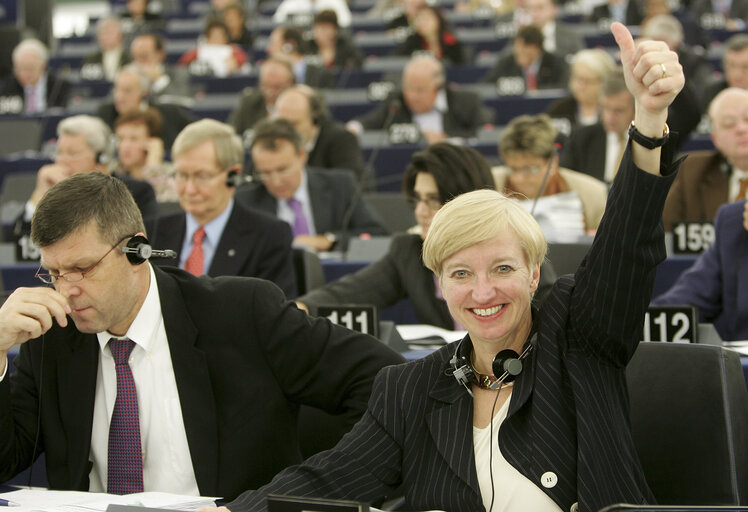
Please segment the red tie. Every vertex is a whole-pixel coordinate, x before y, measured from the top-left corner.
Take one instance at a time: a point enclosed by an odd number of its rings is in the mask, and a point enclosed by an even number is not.
[[[526,72],[526,90],[531,91],[537,90],[537,80],[536,73],[532,69],[528,68]]]
[[[202,242],[205,236],[205,232],[204,227],[200,226],[194,233],[192,239],[193,243],[193,247],[191,252],[185,263],[185,270],[186,270],[196,276],[199,276],[203,274],[204,258],[204,253],[202,245]]]
[[[143,492],[142,449],[139,422],[138,403],[134,379],[128,362],[130,354],[135,344],[130,339],[118,339],[112,338],[108,343],[115,362],[115,366],[117,385],[117,393],[110,424],[108,450],[107,493],[118,495]]]

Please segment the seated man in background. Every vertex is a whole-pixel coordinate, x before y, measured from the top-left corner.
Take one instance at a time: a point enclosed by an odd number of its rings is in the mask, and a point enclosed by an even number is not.
[[[332,72],[306,58],[305,53],[305,41],[302,31],[295,27],[286,27],[282,26],[274,29],[269,36],[266,51],[268,57],[286,60],[291,66],[297,83],[303,83],[314,88],[331,88],[335,86],[335,78]]]
[[[237,275],[267,279],[278,285],[288,297],[295,297],[297,290],[291,248],[292,241],[291,230],[286,223],[234,201],[235,179],[241,174],[244,152],[241,140],[230,126],[211,119],[203,119],[187,126],[177,137],[172,152],[179,203],[184,211],[159,218],[154,229],[149,229],[154,248],[175,250],[178,254],[178,260],[159,259],[159,265],[177,265],[195,275]]]
[[[493,114],[484,107],[479,96],[471,91],[461,91],[447,85],[445,71],[441,62],[431,55],[423,54],[411,58],[403,70],[401,91],[394,91],[372,111],[346,124],[349,130],[359,133],[363,130],[385,130],[395,123],[411,123],[417,126],[429,144],[442,141],[450,137],[474,137],[479,128],[493,120]]]
[[[274,115],[276,100],[282,91],[295,84],[295,77],[293,69],[288,61],[281,59],[269,58],[259,66],[258,88],[245,88],[241,93],[236,107],[231,113],[227,122],[244,138],[247,131],[252,129],[258,121]]]
[[[748,204],[744,200],[722,206],[717,212],[715,222],[715,239],[711,246],[700,256],[693,266],[681,274],[676,282],[668,291],[654,299],[652,303],[658,305],[685,305],[697,307],[700,322],[713,323],[721,338],[726,341],[741,340],[748,340],[748,297],[745,292],[748,285],[745,263],[748,259]]]
[[[70,91],[70,84],[66,81],[47,69],[49,51],[43,43],[36,39],[25,39],[18,44],[12,52],[13,74],[7,77],[0,87],[0,97],[3,101],[0,114],[36,114],[43,113],[48,109],[54,107],[66,107]]]
[[[32,240],[41,248],[42,264],[37,277],[55,287],[17,288],[0,309],[0,453],[0,480],[4,481],[30,465],[36,456],[45,453],[50,488],[118,494],[153,491],[229,498],[268,482],[276,472],[301,460],[298,439],[298,410],[301,403],[339,414],[352,425],[365,409],[375,374],[383,367],[404,360],[376,339],[335,326],[323,319],[311,319],[285,299],[278,287],[264,280],[239,277],[197,278],[179,269],[161,269],[148,263],[136,237],[146,232],[138,210],[122,181],[99,173],[83,173],[60,182],[44,196],[33,219]],[[21,344],[13,373],[9,372],[6,353],[15,344]]]
[[[361,181],[365,171],[365,166],[357,138],[327,114],[322,96],[305,84],[298,84],[287,89],[279,95],[276,105],[276,116],[290,121],[301,137],[307,154],[307,164],[312,167],[354,171],[357,181]]]
[[[540,29],[531,25],[520,27],[512,43],[506,50],[501,52],[499,58],[493,68],[481,80],[488,83],[496,83],[499,94],[514,94],[541,89],[558,88],[565,88],[568,82],[569,74],[569,68],[563,56],[548,52],[543,47],[544,36]],[[511,78],[521,80],[524,85],[524,89],[514,88]]]
[[[748,90],[729,88],[720,92],[711,103],[708,111],[711,127],[711,138],[716,150],[697,152],[685,160],[668,196],[663,213],[663,219],[666,230],[670,230],[674,222],[683,221],[712,222],[720,206],[726,203],[746,198],[748,187]]]
[[[109,164],[113,158],[113,148],[111,133],[108,127],[98,118],[86,115],[77,115],[62,120],[57,127],[57,143],[54,162],[43,166],[39,169],[35,187],[23,211],[16,220],[14,227],[14,237],[19,238],[30,233],[32,217],[37,205],[47,191],[57,183],[75,174],[96,171],[109,174]],[[146,182],[126,175],[116,175],[127,186],[144,218],[155,218],[158,206],[153,188]]]
[[[147,181],[155,190],[157,202],[172,202],[177,200],[176,186],[173,174],[173,168],[169,162],[164,162],[164,145],[160,137],[163,120],[156,109],[150,107],[145,110],[133,110],[122,115],[117,118],[114,131],[117,142],[117,163],[114,173],[127,175],[138,180]]]
[[[497,190],[521,201],[525,208],[533,213],[547,239],[552,242],[572,242],[590,232],[596,231],[604,213],[607,196],[607,187],[603,182],[582,173],[559,167],[559,159],[554,144],[556,133],[548,116],[543,114],[536,116],[520,116],[514,119],[501,134],[499,142],[499,153],[506,165],[492,168]]]
[[[162,138],[166,151],[170,149],[176,136],[186,125],[195,120],[193,115],[181,106],[162,102],[151,103],[148,99],[150,92],[151,83],[147,75],[134,63],[121,69],[115,80],[112,93],[113,100],[99,105],[96,115],[100,118],[112,129],[118,116],[134,110],[145,110],[151,106],[160,112],[163,122]]]
[[[133,61],[150,80],[150,90],[152,96],[190,96],[189,74],[186,69],[166,63],[165,42],[162,35],[156,32],[143,32],[135,36],[130,45],[130,52]]]
[[[131,61],[129,53],[123,44],[123,35],[120,21],[118,17],[112,16],[98,20],[96,27],[96,36],[99,49],[86,57],[81,68],[81,78],[89,80],[102,80],[113,81],[117,72]]]
[[[307,155],[301,137],[290,122],[284,119],[263,120],[255,127],[251,150],[255,173],[260,182],[238,192],[237,200],[278,217],[292,226],[295,244],[302,245],[318,251],[328,251],[334,248],[346,250],[348,237],[362,234],[383,235],[387,233],[381,222],[365,204],[350,172],[310,168],[306,167]]]
[[[403,193],[413,207],[418,225],[411,232],[394,234],[388,253],[377,261],[353,274],[349,274],[336,281],[314,289],[297,299],[297,304],[304,309],[314,308],[321,305],[355,303],[375,305],[380,308],[389,307],[406,298],[410,300],[420,323],[433,325],[450,330],[460,328],[451,317],[437,281],[431,271],[424,266],[421,255],[424,240],[429,230],[431,220],[444,203],[463,193],[483,188],[494,189],[494,182],[488,161],[474,149],[445,143],[436,143],[414,154],[403,176]],[[549,262],[544,262],[541,267],[539,287],[535,299],[539,304],[549,292],[557,276]]]
[[[739,33],[734,35],[724,43],[724,52],[722,60],[722,68],[725,75],[720,79],[715,81],[703,90],[702,101],[703,110],[707,110],[707,107],[719,92],[729,87],[744,89],[748,90],[748,34],[744,33]]]

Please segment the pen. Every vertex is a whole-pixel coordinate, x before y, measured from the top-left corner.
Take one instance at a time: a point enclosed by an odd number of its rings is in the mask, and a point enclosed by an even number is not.
[[[4,499],[0,498],[0,506],[20,506],[20,505],[14,502]]]

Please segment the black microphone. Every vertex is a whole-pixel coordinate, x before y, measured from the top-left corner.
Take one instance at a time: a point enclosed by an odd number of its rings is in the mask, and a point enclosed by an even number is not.
[[[553,151],[544,174],[544,176],[533,203],[530,212],[534,217],[534,212],[540,198],[547,184],[547,183],[553,163],[559,152],[562,146],[560,142],[554,140],[553,147]]]
[[[122,252],[126,254],[135,254],[139,259],[147,260],[152,257],[159,258],[176,258],[177,254],[175,251],[170,249],[162,250],[153,249],[148,243],[140,243],[133,247],[129,247],[127,246],[122,248]]]
[[[348,207],[344,213],[341,225],[341,249],[346,251],[348,243],[350,223],[354,212],[360,201],[365,187],[372,178],[375,185],[377,181],[373,168],[373,164],[384,142],[387,127],[391,124],[396,114],[403,106],[402,102],[399,97],[394,97],[390,103],[387,116],[385,119],[383,131],[377,139],[376,145],[370,154],[364,166],[364,170],[360,177],[355,191]]]

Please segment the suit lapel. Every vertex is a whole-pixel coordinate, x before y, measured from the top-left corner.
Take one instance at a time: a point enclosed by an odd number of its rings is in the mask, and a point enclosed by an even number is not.
[[[217,417],[210,375],[204,352],[195,346],[199,333],[190,316],[179,286],[173,278],[154,267],[159,291],[163,318],[168,340],[188,444],[198,486],[202,495],[214,495],[217,489],[218,465],[218,438]]]
[[[66,437],[70,480],[69,487],[76,489],[87,489],[90,469],[89,459],[98,366],[99,347],[95,334],[82,334],[70,328],[68,337],[58,343],[56,365],[59,407],[59,412]]]
[[[332,214],[335,198],[330,194],[330,190],[313,168],[307,168],[307,183],[312,212],[314,218],[315,228],[318,233],[328,231],[327,227],[336,226]]]
[[[252,248],[247,242],[246,232],[251,231],[252,227],[250,223],[244,222],[247,218],[242,219],[243,210],[235,201],[232,211],[216,248],[208,274],[212,276],[225,275],[239,275],[242,265],[247,259]]]
[[[474,459],[472,428],[472,419],[473,409],[472,398],[463,387],[458,384],[450,377],[443,375],[429,394],[430,399],[445,403],[443,407],[434,407],[432,411],[426,415],[426,421],[437,449],[453,472],[480,496]]]

